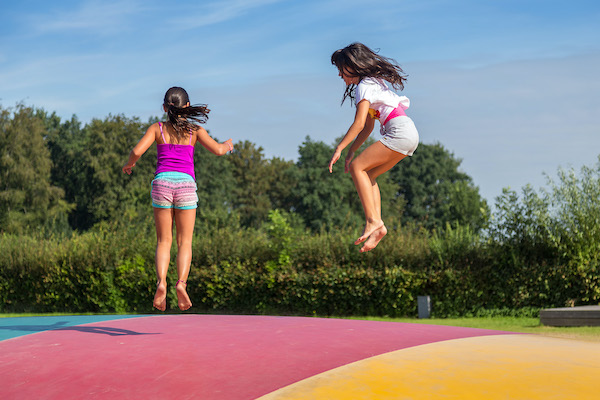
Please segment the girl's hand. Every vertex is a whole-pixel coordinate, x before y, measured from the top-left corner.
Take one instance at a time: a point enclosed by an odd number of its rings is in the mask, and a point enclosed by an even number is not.
[[[349,151],[345,159],[345,173],[347,173],[349,172],[350,164],[354,156],[354,152],[353,151]]]
[[[135,163],[131,165],[128,165],[130,164],[125,165],[122,169],[123,172],[128,174],[129,175],[133,174],[132,173],[132,169],[135,165]]]
[[[231,138],[227,140],[223,143],[227,145],[227,149],[226,152],[230,152],[232,153],[234,148],[233,145],[232,139]]]
[[[332,173],[332,169],[334,164],[338,161],[341,156],[341,149],[340,151],[337,147],[329,163],[329,172]]]

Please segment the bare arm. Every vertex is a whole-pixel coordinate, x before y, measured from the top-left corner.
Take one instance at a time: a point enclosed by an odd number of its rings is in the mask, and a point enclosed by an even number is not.
[[[350,147],[349,151],[353,153],[360,148],[370,135],[374,129],[375,120],[371,118],[367,118],[365,122],[365,126],[364,127]]]
[[[157,124],[154,124],[149,127],[144,135],[136,145],[130,152],[128,161],[122,169],[123,172],[131,175],[132,169],[135,165],[135,164],[139,159],[148,149],[155,141],[156,137]]]
[[[357,136],[365,131],[365,127],[368,127],[368,124],[371,124],[370,131],[366,134],[361,135],[361,139],[364,135],[363,143],[372,131],[373,126],[371,122],[367,123],[369,106],[370,106],[370,102],[363,99],[358,103],[354,121],[348,130],[346,134],[336,149],[329,163],[329,171],[332,172],[333,165],[338,161],[344,148],[348,146]]]
[[[222,143],[219,143],[212,138],[204,128],[200,127],[196,132],[197,140],[208,150],[212,153],[216,155],[221,156],[225,154],[229,151],[232,151],[233,149],[232,139],[229,139]]]
[[[373,118],[367,117],[364,127],[350,147],[347,155],[345,161],[345,173],[349,172],[349,167],[351,162],[354,157],[354,153],[361,147],[372,132],[374,127],[375,121]]]

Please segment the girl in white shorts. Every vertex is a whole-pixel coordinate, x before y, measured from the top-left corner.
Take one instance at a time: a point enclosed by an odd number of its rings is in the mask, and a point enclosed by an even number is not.
[[[345,48],[335,51],[331,58],[332,64],[338,68],[340,77],[347,83],[342,103],[348,97],[355,102],[356,112],[354,120],[343,139],[337,147],[329,163],[330,172],[341,156],[341,152],[353,141],[345,160],[345,172],[350,172],[364,209],[366,221],[363,233],[354,244],[365,242],[360,252],[371,251],[388,232],[381,216],[381,198],[376,178],[390,169],[406,156],[412,156],[419,143],[419,136],[413,121],[404,113],[411,103],[407,97],[398,95],[387,86],[386,81],[396,89],[403,89],[406,78],[403,71],[395,60],[380,56],[361,43],[353,43]],[[354,154],[371,134],[376,119],[380,121],[382,139],[367,148],[353,161]]]

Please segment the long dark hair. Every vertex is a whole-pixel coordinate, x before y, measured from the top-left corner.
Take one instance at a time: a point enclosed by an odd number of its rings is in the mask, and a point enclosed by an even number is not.
[[[395,60],[390,58],[384,57],[379,55],[364,44],[356,42],[349,45],[342,49],[337,50],[332,54],[331,59],[332,64],[336,66],[339,71],[348,75],[344,68],[348,69],[353,73],[352,77],[360,77],[359,81],[367,77],[381,78],[389,82],[395,90],[403,90],[406,77],[403,70]],[[347,86],[342,101],[342,105],[348,97],[354,102],[354,93],[356,85],[352,84]]]
[[[166,93],[164,99],[164,104],[167,114],[168,120],[174,128],[174,136],[177,141],[184,139],[189,133],[190,129],[196,129],[198,125],[206,122],[210,111],[206,104],[202,104],[185,107],[189,102],[189,97],[187,92],[182,87],[171,87]]]

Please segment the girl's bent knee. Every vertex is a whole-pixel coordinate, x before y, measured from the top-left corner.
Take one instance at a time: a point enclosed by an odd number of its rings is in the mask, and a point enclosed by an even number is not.
[[[362,170],[358,165],[358,164],[353,161],[353,162],[350,163],[349,167],[349,171],[352,176],[354,176],[359,173],[363,171]]]

